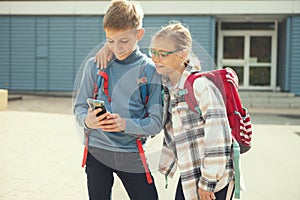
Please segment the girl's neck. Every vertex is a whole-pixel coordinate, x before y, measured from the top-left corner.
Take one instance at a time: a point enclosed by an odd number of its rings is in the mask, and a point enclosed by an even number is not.
[[[174,86],[177,84],[181,77],[185,68],[184,65],[183,66],[178,69],[179,70],[174,70],[172,73],[168,74],[168,76],[173,87]]]

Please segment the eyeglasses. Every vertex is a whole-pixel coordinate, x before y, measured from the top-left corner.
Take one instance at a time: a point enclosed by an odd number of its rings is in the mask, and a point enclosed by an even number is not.
[[[181,50],[178,49],[173,51],[156,51],[155,49],[151,48],[149,48],[149,54],[151,57],[154,56],[161,58],[164,58],[171,54],[175,53]]]

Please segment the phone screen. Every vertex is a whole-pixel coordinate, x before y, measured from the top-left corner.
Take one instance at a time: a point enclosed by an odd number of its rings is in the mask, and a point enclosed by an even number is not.
[[[97,117],[107,112],[106,108],[105,107],[105,102],[102,100],[96,100],[88,98],[87,101],[91,109],[94,110],[100,108],[102,109],[102,111],[96,114],[98,115],[96,115]]]

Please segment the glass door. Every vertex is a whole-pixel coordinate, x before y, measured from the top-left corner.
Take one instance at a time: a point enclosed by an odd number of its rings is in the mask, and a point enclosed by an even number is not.
[[[239,78],[240,89],[261,89],[276,90],[276,47],[277,45],[275,35],[276,32],[272,30],[219,30],[218,51],[218,68],[232,67],[235,70]]]
[[[249,68],[249,86],[263,86],[270,87],[271,85],[271,52],[271,47],[272,37],[270,36],[250,36],[250,47]]]
[[[222,54],[223,52],[222,64],[217,66],[221,66],[221,68],[230,67],[235,70],[239,78],[239,80],[240,86],[244,86],[244,82],[245,76],[244,78],[246,62],[245,55],[245,36],[241,35],[242,36],[224,36],[223,39],[223,49]]]

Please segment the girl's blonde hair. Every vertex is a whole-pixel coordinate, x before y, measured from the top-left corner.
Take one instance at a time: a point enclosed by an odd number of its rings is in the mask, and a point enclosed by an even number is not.
[[[159,31],[155,34],[151,41],[153,41],[157,39],[167,39],[172,42],[176,50],[186,50],[188,53],[188,57],[186,58],[185,65],[187,65],[190,61],[194,64],[194,69],[199,70],[201,69],[200,60],[193,54],[192,49],[192,39],[191,34],[188,28],[179,22],[175,21],[171,21],[170,24],[164,27]]]
[[[153,40],[160,38],[168,38],[168,40],[171,40],[176,49],[180,50],[184,50],[185,49],[189,51],[191,50],[192,46],[192,38],[189,29],[179,22],[175,21],[171,21],[170,24],[164,27],[154,35]]]
[[[113,0],[104,17],[103,22],[103,28],[106,29],[121,30],[125,30],[137,28],[142,28],[142,22],[144,15],[143,11],[139,4],[138,3],[133,1],[119,0]]]

